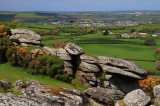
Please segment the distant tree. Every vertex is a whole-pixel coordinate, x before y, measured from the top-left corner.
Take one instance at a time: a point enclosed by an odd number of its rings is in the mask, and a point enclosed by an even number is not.
[[[103,30],[103,35],[108,35],[109,33],[108,29],[107,31],[106,29],[104,32]]]
[[[130,33],[131,32],[132,33],[136,31],[135,29],[131,29]]]
[[[145,41],[144,44],[147,46],[155,46],[156,44],[155,39],[149,36],[148,36]]]
[[[138,27],[136,31],[137,32],[143,32],[144,29],[146,29],[146,26],[144,25],[142,25]]]
[[[90,34],[94,33],[94,30],[91,28],[90,27],[87,31],[88,34]]]

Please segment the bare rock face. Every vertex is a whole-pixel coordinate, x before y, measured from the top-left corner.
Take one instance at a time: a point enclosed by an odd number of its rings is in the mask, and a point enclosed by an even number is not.
[[[160,85],[156,85],[153,89],[154,96],[158,104],[160,105]]]
[[[66,72],[69,76],[73,76],[73,69],[69,67],[65,67],[63,71]]]
[[[57,49],[57,56],[61,58],[63,60],[67,60],[65,61],[69,60],[72,60],[71,56],[69,54],[65,49],[61,48],[59,49]]]
[[[126,106],[146,106],[150,101],[151,100],[150,96],[148,96],[145,92],[140,89],[136,89],[138,90],[135,90],[127,94],[124,99],[124,104],[125,102]]]
[[[137,65],[135,63],[120,59],[108,57],[98,56],[99,63],[100,63],[105,73],[106,72],[112,73],[114,74],[118,74],[126,76],[135,78],[136,79],[145,79],[147,74],[148,73]]]
[[[3,106],[56,106],[54,105],[59,106],[63,105],[64,104],[51,103],[41,99],[37,98],[32,98],[25,96],[19,96],[11,94],[4,94],[0,93],[0,105]]]
[[[66,51],[71,55],[80,55],[84,54],[84,50],[80,47],[73,43],[68,43],[65,47]]]
[[[98,60],[90,56],[85,55],[81,55],[80,58],[82,62],[84,62],[92,64],[98,63]]]
[[[126,71],[120,68],[113,67],[105,65],[101,65],[102,68],[104,72],[110,72],[108,73],[118,74],[126,76],[131,77],[138,79],[142,79],[144,78],[140,76],[131,72]]]
[[[0,105],[5,106],[13,105],[20,106],[83,106],[88,105],[89,102],[88,99],[82,92],[65,88],[61,88],[57,91],[53,92],[54,91],[53,88],[47,85],[44,85],[42,82],[33,80],[23,79],[25,80],[20,80],[15,83],[15,88],[22,89],[22,91],[23,95],[19,95],[7,94],[0,94]]]
[[[100,80],[97,78],[95,73],[87,73],[79,71],[78,70],[77,75],[79,78],[79,79],[83,85],[87,85],[89,87],[95,87],[100,86]]]
[[[39,35],[36,33],[30,30],[24,29],[11,29],[12,36],[10,36],[10,39],[17,44],[19,44],[19,43],[23,46],[27,47],[32,46],[40,46],[41,42],[41,38],[40,35]]]
[[[94,64],[90,64],[83,62],[81,62],[79,66],[79,69],[84,72],[92,73],[96,73],[100,71],[99,67],[98,66]]]
[[[46,46],[45,46],[42,48],[51,54],[55,56],[57,56],[57,50]]]
[[[119,90],[116,90],[103,88],[98,87],[100,88],[90,88],[84,91],[84,93],[90,97],[91,98],[99,102],[100,103],[108,105],[113,105],[116,99],[117,100],[122,99],[124,97],[124,93]]]

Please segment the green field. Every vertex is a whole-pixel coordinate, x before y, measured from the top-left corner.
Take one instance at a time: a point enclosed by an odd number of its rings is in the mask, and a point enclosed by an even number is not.
[[[95,38],[83,38],[75,39],[69,42],[76,43],[91,44],[143,44],[144,42],[144,40],[138,39],[118,39],[104,38],[99,37]]]
[[[66,42],[65,41],[70,39],[64,38],[60,39],[56,39],[52,40],[44,40],[41,42],[44,46],[45,45],[52,47],[52,44],[58,41]]]
[[[156,59],[152,51],[152,47],[148,46],[135,45],[123,44],[86,44],[88,45],[84,44],[77,44],[84,49],[87,55],[105,56],[115,57],[123,59],[139,59],[150,60],[154,60]]]
[[[102,56],[114,57],[122,59],[129,59],[130,62],[132,59],[138,59],[135,61],[132,62],[134,62],[141,66],[143,68],[155,67],[156,62],[151,62],[147,60],[151,60],[156,61],[156,59],[151,46],[147,46],[143,45],[145,40],[141,39],[114,39],[115,35],[109,35],[105,36],[99,33],[95,33],[97,34],[91,34],[72,37],[72,38],[74,38],[69,40],[69,37],[65,36],[61,39],[48,40],[42,41],[42,44],[47,45],[52,47],[52,43],[59,41],[63,41],[70,40],[67,42],[70,43],[75,43],[84,49],[85,53],[85,54],[89,55]],[[159,39],[156,39],[157,43],[157,46],[160,46]],[[145,60],[147,61],[144,61]]]
[[[52,30],[56,28],[56,26],[54,25],[45,25],[31,24],[26,24],[25,27],[31,30]]]
[[[38,81],[42,81],[44,84],[49,85],[50,85],[57,88],[58,87],[63,87],[67,88],[80,90],[82,91],[86,89],[87,89],[87,87],[82,85],[76,86],[74,86],[70,84],[57,80],[55,80],[47,76],[41,75],[32,75],[26,72],[24,69],[16,67],[11,66],[10,63],[2,63],[4,64],[0,64],[0,79],[3,80],[13,83],[18,80],[25,79],[23,78],[38,80]]]

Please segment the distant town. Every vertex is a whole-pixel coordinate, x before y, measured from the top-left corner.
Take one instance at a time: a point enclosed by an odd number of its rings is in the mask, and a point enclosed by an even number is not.
[[[68,21],[62,20],[64,21],[51,22],[52,25],[61,26],[74,26],[89,27],[104,27],[119,26],[137,26],[141,24],[152,24],[152,22],[150,21],[117,21],[111,22],[97,21],[93,21],[88,19],[84,19],[82,20],[78,20],[75,22],[71,23]]]

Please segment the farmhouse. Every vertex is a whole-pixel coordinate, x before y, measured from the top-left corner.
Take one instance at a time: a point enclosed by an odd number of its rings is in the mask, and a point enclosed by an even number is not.
[[[134,34],[133,32],[131,36],[134,37],[146,37],[147,35],[147,33],[140,33],[134,32]]]
[[[160,36],[160,33],[156,33],[151,35],[153,36],[151,37],[155,37]]]
[[[131,36],[127,34],[122,34],[121,37],[128,38],[132,37]]]

